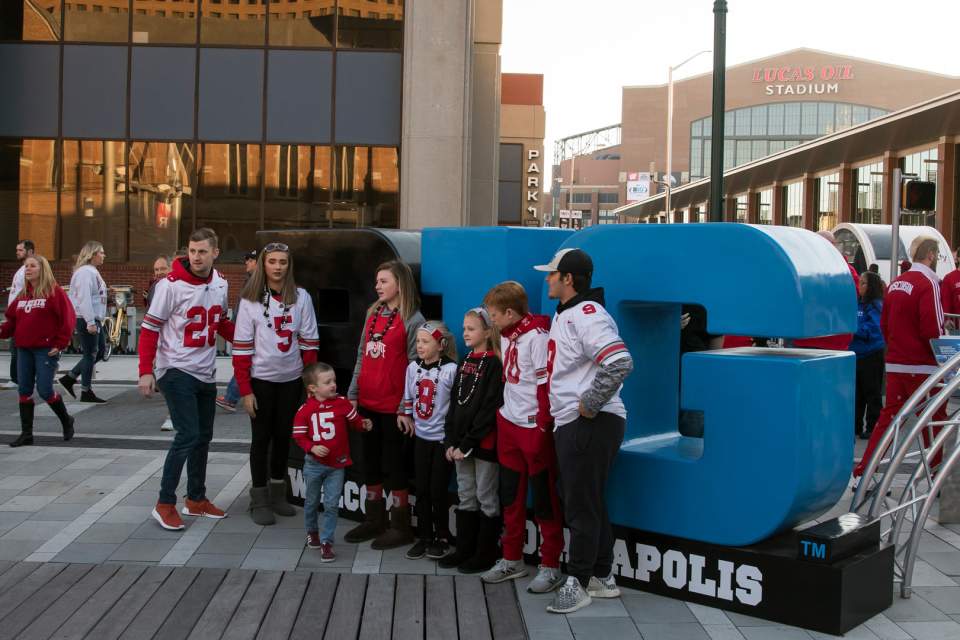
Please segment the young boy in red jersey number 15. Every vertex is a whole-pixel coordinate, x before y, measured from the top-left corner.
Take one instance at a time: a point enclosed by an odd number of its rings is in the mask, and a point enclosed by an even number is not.
[[[306,486],[304,513],[308,548],[320,550],[322,563],[336,560],[333,545],[340,499],[342,495],[346,468],[351,465],[347,427],[360,431],[371,431],[372,420],[360,417],[357,409],[344,397],[338,395],[335,373],[331,366],[325,363],[314,363],[305,368],[302,375],[308,398],[298,411],[293,421],[293,440],[304,450],[303,475]],[[319,530],[317,524],[321,495],[324,509]]]

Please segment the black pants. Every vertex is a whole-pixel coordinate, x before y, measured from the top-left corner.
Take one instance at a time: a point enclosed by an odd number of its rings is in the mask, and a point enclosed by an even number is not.
[[[252,438],[250,452],[250,465],[252,484],[255,488],[267,486],[268,472],[269,467],[269,477],[276,480],[283,480],[287,475],[289,444],[292,432],[292,422],[302,402],[302,383],[299,378],[294,381],[279,383],[260,380],[253,378],[251,384],[257,403],[256,417],[251,419],[252,429]]]
[[[591,576],[607,577],[612,570],[614,537],[605,502],[605,489],[612,464],[624,437],[625,419],[611,413],[601,412],[594,419],[580,418],[558,428],[554,435],[558,461],[558,488],[566,523],[570,531],[569,551],[567,557],[567,572],[578,579],[585,589]]]
[[[371,419],[373,425],[372,430],[361,434],[364,482],[368,485],[382,485],[386,491],[408,489],[410,474],[409,470],[410,462],[413,457],[413,446],[412,439],[401,432],[397,425],[397,416],[393,413],[386,414],[371,411],[361,408],[360,412],[363,417]]]
[[[882,349],[874,353],[857,359],[856,366],[856,383],[854,425],[854,435],[859,434],[864,431],[870,432],[879,417],[882,407],[882,386],[884,371],[884,352]]]
[[[430,441],[415,436],[414,450],[416,485],[416,511],[418,522],[418,538],[426,540],[437,538],[449,539],[448,515],[449,507],[448,495],[450,476],[454,465],[445,458],[445,448],[442,441]]]

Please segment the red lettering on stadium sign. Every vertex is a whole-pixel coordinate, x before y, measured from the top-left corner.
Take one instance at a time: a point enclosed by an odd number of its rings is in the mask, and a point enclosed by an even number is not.
[[[764,83],[809,82],[817,79],[825,81],[850,80],[854,78],[853,65],[847,64],[838,64],[836,65],[824,65],[818,68],[814,66],[789,66],[756,68],[753,73],[753,83]]]

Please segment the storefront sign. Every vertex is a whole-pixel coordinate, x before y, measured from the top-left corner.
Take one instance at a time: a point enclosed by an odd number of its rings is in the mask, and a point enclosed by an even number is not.
[[[639,201],[650,197],[650,174],[645,171],[640,173],[628,173],[626,201],[630,202]]]
[[[842,65],[804,66],[789,66],[756,68],[753,73],[753,83],[765,83],[765,95],[794,95],[835,94],[839,92],[840,83],[846,81],[854,79],[853,65],[841,64]]]
[[[526,210],[528,215],[538,219],[539,213],[539,206],[538,195],[540,191],[540,171],[538,161],[540,154],[539,149],[527,149],[527,156],[528,166],[526,172],[526,201],[527,205]]]

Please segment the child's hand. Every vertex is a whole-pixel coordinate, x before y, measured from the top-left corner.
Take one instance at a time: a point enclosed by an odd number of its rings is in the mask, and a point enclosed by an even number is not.
[[[449,461],[454,461],[453,453],[455,448],[451,446],[446,449],[445,454],[445,458]]]
[[[372,420],[368,418],[364,418],[363,420],[362,418],[362,427],[364,431],[368,431],[368,432],[372,430],[373,426]]]
[[[415,426],[412,417],[405,415],[397,415],[397,425],[401,432],[408,436],[413,436],[415,432]]]
[[[329,449],[321,445],[315,445],[310,450],[312,454],[319,458],[325,457],[329,453]]]
[[[455,448],[452,453],[452,457],[453,461],[463,461],[466,456],[459,448]]]

